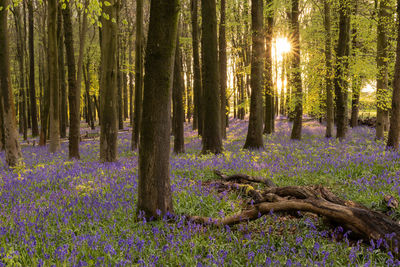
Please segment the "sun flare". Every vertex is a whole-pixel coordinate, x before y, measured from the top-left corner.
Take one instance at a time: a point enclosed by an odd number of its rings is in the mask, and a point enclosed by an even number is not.
[[[279,55],[281,55],[287,53],[291,51],[291,45],[287,38],[285,37],[279,37],[275,39],[276,47],[278,56]]]

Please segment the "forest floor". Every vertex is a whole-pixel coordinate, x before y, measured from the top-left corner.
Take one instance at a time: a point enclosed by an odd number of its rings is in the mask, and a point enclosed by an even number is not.
[[[95,131],[83,129],[81,135],[86,135],[81,144],[81,161],[69,161],[67,143],[62,143],[62,152],[51,155],[45,147],[32,146],[32,142],[22,144],[25,166],[11,170],[0,167],[0,265],[45,266],[94,266],[112,265],[225,266],[290,266],[399,265],[400,263],[392,254],[380,249],[382,244],[377,243],[366,244],[349,240],[341,227],[331,230],[317,216],[304,216],[300,218],[272,213],[255,221],[230,227],[205,226],[186,221],[182,216],[173,221],[167,220],[156,222],[135,221],[137,193],[137,152],[130,152],[130,131],[123,131],[119,136],[119,162],[109,164],[99,163],[99,146]],[[400,200],[400,154],[386,151],[384,142],[374,141],[374,129],[365,127],[359,127],[350,131],[348,138],[340,143],[335,139],[324,139],[325,128],[316,122],[308,122],[304,124],[302,141],[295,142],[290,140],[290,126],[284,119],[276,123],[276,133],[265,138],[265,149],[261,151],[251,151],[242,150],[247,129],[247,121],[231,120],[223,155],[200,155],[201,141],[188,124],[185,128],[186,154],[171,156],[171,176],[175,213],[219,218],[239,212],[245,204],[245,200],[239,193],[229,192],[218,193],[210,182],[218,179],[213,171],[217,169],[227,174],[240,173],[269,178],[279,186],[320,184],[328,187],[340,197],[359,202],[373,209],[385,211],[387,204],[383,200],[384,196],[391,195]],[[399,219],[400,210],[395,210],[391,216],[395,219]],[[0,156],[0,165],[4,164],[4,152]],[[337,236],[343,236],[339,242]]]

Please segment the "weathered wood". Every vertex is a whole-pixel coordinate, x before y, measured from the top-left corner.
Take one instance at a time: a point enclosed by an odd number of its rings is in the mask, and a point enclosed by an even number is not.
[[[235,181],[241,183],[251,182],[256,183],[261,183],[269,187],[276,187],[276,186],[271,180],[260,177],[253,177],[248,175],[242,174],[236,174],[228,176],[224,174],[217,170],[216,170],[213,172],[223,180],[228,181]]]

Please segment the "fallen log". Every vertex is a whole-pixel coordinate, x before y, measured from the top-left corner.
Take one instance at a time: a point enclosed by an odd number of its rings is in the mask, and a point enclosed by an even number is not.
[[[372,240],[376,241],[381,240],[385,241],[386,248],[399,256],[400,236],[400,224],[381,212],[375,211],[355,202],[342,199],[334,194],[327,188],[320,185],[313,186],[297,186],[275,187],[268,187],[263,190],[250,190],[253,194],[247,194],[252,200],[245,210],[235,215],[219,219],[199,216],[189,216],[189,219],[197,223],[211,225],[232,225],[247,221],[255,220],[272,212],[295,212],[299,211],[312,213],[323,217],[335,225],[341,226],[345,229],[350,230],[353,236],[366,242]],[[224,180],[224,186],[228,187],[230,183],[233,188],[237,188],[239,184],[226,181],[238,181],[230,176],[223,175],[221,172],[214,172]],[[244,175],[233,175],[236,177],[246,177],[245,182],[253,181],[252,177]],[[256,184],[260,179],[256,179]]]

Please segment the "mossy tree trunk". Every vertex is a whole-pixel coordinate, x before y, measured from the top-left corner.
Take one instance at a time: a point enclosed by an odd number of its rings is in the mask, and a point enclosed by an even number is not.
[[[201,0],[202,24],[202,36],[201,40],[202,54],[202,85],[204,109],[203,126],[203,134],[202,138],[203,144],[202,153],[210,153],[218,154],[222,152],[221,124],[220,107],[219,76],[218,65],[217,18],[216,13],[216,0]]]
[[[101,23],[102,23],[101,34],[101,62],[102,66],[101,71],[100,94],[100,118],[101,122],[100,137],[100,160],[103,162],[113,162],[117,160],[117,138],[118,134],[117,79],[117,56],[118,58],[117,42],[118,26],[116,22],[118,6],[118,0],[108,0],[109,4],[105,4],[106,0],[103,0],[103,12],[110,18],[107,19],[102,16]]]
[[[179,0],[151,0],[149,29],[146,52],[144,85],[143,112],[140,136],[139,153],[139,174],[138,197],[138,215],[148,217],[159,218],[173,212],[172,195],[170,181],[169,159],[170,155],[170,142],[171,124],[170,120],[171,110],[171,90],[173,78],[173,70],[176,44],[179,7]]]
[[[1,137],[4,141],[6,163],[11,167],[18,165],[22,155],[21,154],[20,147],[18,141],[18,135],[15,114],[15,109],[12,88],[10,73],[9,38],[7,20],[8,11],[7,7],[9,3],[8,0],[0,0],[0,7],[4,7],[0,12],[0,57],[2,60],[2,64],[0,64],[0,107],[2,118],[2,122],[0,126],[4,129],[4,136]]]
[[[251,97],[250,114],[248,131],[244,147],[246,149],[258,149],[263,148],[263,103],[262,98],[263,78],[264,56],[263,15],[263,0],[252,0],[251,11],[251,16],[252,22],[251,26],[252,30],[252,42],[251,65]]]

